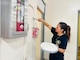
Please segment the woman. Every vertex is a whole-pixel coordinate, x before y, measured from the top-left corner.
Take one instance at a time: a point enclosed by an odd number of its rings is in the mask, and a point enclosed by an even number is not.
[[[53,35],[52,39],[52,43],[59,45],[58,46],[58,52],[56,53],[50,53],[50,55],[49,60],[64,60],[64,53],[66,49],[67,45],[68,40],[69,42],[70,36],[70,25],[69,27],[66,23],[62,22],[59,22],[59,23],[56,28],[53,27],[44,20],[40,18],[39,17],[38,21],[42,22],[44,25],[50,29]]]

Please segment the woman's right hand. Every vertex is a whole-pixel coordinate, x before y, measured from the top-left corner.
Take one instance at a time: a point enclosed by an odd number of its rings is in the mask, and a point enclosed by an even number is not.
[[[44,21],[42,18],[38,18],[39,23],[40,22],[44,22]]]
[[[49,23],[44,20],[40,18],[39,17],[38,21],[41,22],[47,27],[51,30],[52,26],[49,24],[47,24]]]

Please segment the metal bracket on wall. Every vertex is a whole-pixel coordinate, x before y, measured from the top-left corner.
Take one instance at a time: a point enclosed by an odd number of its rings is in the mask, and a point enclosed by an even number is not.
[[[35,18],[35,13],[34,8],[31,4],[27,5],[33,9],[33,20],[37,20],[36,16]]]
[[[36,25],[35,20],[39,20],[35,17],[35,12],[34,8],[31,4],[27,5],[32,8],[33,12],[33,27],[37,26],[35,25],[35,23]]]

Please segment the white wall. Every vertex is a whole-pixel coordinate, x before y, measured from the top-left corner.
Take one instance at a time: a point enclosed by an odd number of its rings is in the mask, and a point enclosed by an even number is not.
[[[78,9],[80,9],[80,0],[52,0],[48,1],[50,0],[44,0],[47,1],[46,14],[46,21],[47,21],[52,25],[55,27],[59,21],[64,21],[68,23],[71,27],[71,40],[69,44],[68,45],[67,49],[65,53],[65,60],[76,60],[76,56],[77,48],[76,50],[77,46],[77,27],[78,13]],[[28,20],[29,26],[28,36],[27,37],[23,37],[15,39],[7,39],[9,40],[1,38],[0,41],[0,60],[24,60],[25,58],[25,56],[27,60],[35,60],[35,41],[32,37],[32,31],[33,23],[32,25],[33,21],[33,11],[31,7],[29,7],[28,12],[28,16],[29,16]],[[49,30],[50,29],[45,28],[45,41],[51,41],[52,34],[51,33]],[[37,0],[30,0],[28,1],[30,5],[31,4],[35,10],[34,9],[35,13],[35,17],[36,16]],[[47,58],[47,56],[45,53],[45,57]]]
[[[1,0],[0,1],[0,29],[1,27]],[[1,28],[0,30],[0,38],[1,36]]]
[[[65,60],[76,60],[77,54],[77,25],[78,21],[77,23],[78,19],[78,10],[80,10],[80,0],[49,0],[51,1],[48,0],[46,10],[46,21],[48,21],[52,26],[56,27],[56,26],[58,23],[59,22],[63,21],[67,23],[67,24],[71,26],[71,37],[70,41],[71,39],[70,43],[68,43],[67,49],[65,53]],[[45,27],[46,28],[45,31],[45,41],[51,41],[51,39],[52,35],[50,31]],[[47,54],[46,52],[44,57],[47,58],[45,57],[49,55],[45,55]]]
[[[24,37],[13,39],[6,39],[0,38],[0,60],[26,60],[24,59],[29,60],[35,60],[35,55],[36,57],[35,50],[35,46],[36,48],[35,44],[35,40],[32,38],[32,34],[33,20],[33,12],[36,17],[37,0],[29,0],[28,3],[29,4],[33,6],[34,10],[34,13],[33,10],[29,5],[28,10],[28,19],[26,19],[29,25],[29,29],[28,33],[26,37]]]

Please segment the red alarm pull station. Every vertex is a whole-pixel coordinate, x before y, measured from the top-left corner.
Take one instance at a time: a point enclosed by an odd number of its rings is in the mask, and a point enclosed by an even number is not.
[[[23,3],[22,2],[24,1],[18,0],[17,0],[17,4],[16,15],[16,31],[24,31],[24,7],[25,7]]]
[[[24,31],[24,23],[18,22],[17,23],[16,30],[19,31]]]
[[[39,32],[39,28],[34,27],[33,30],[33,38],[37,38]]]

